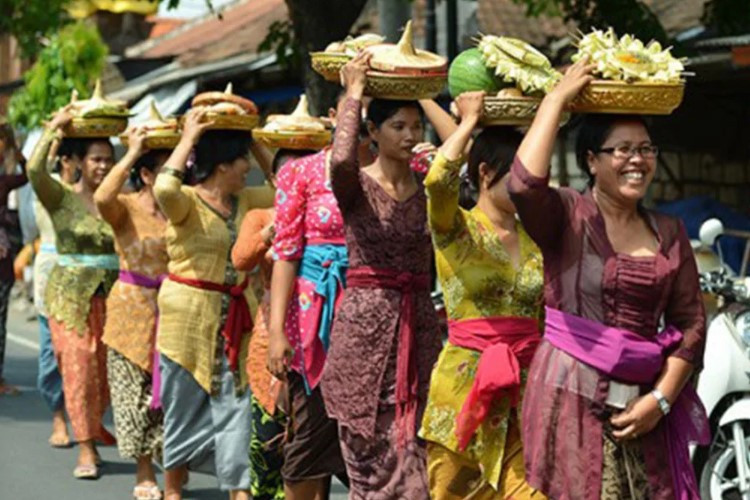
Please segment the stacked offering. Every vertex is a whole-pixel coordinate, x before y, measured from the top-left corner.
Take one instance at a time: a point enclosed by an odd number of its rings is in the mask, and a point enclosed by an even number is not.
[[[330,43],[323,52],[315,52],[311,53],[311,61],[313,69],[320,74],[327,80],[332,82],[339,83],[340,79],[340,71],[346,63],[354,57],[360,51],[372,45],[382,44],[386,39],[382,36],[374,34],[364,34],[355,38],[349,37],[342,41]]]
[[[109,137],[118,135],[126,129],[130,114],[125,102],[106,99],[102,91],[101,81],[97,80],[92,97],[87,100],[77,100],[77,93],[74,91],[71,101],[73,118],[63,131],[66,137],[82,138]]]
[[[573,57],[573,62],[585,57],[592,63],[596,65],[595,74],[601,77],[586,87],[572,105],[571,110],[577,112],[655,114],[670,114],[681,103],[684,93],[684,65],[682,61],[673,57],[669,48],[663,49],[658,42],[652,41],[647,45],[630,35],[626,35],[618,39],[613,30],[605,31],[594,30],[581,38],[578,42],[578,51]]]
[[[145,127],[146,135],[144,145],[146,149],[174,149],[177,145],[180,139],[180,134],[178,128],[178,122],[176,118],[164,119],[157,109],[153,99],[150,106],[150,119],[140,126]],[[128,145],[128,131],[120,137],[122,143],[126,146]]]
[[[229,83],[224,92],[204,92],[194,97],[191,104],[195,108],[205,108],[207,112],[205,119],[213,123],[210,128],[221,130],[243,130],[250,131],[259,124],[258,110],[255,104],[250,100],[233,94],[232,84]]]
[[[330,144],[332,136],[330,122],[324,119],[310,116],[306,95],[302,94],[293,114],[287,115],[269,115],[263,128],[257,128],[253,130],[253,138],[269,147],[280,149],[315,150],[321,149]]]
[[[444,87],[447,79],[447,59],[434,53],[414,48],[411,20],[406,25],[400,41],[396,44],[385,44],[373,45],[363,50],[371,54],[370,63],[371,70],[367,74],[366,94],[377,98],[403,100],[430,99],[437,97]]]
[[[463,52],[452,62],[449,73],[449,88],[453,98],[466,91],[483,91],[487,93],[482,121],[482,125],[527,125],[531,123],[544,95],[554,87],[561,77],[544,55],[529,44],[514,38],[487,35],[478,40],[478,47]]]

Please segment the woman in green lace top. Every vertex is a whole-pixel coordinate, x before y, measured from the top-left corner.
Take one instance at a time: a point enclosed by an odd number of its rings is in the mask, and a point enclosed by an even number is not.
[[[72,162],[82,172],[79,181],[70,187],[54,179],[46,169],[47,154],[54,139],[71,119],[68,108],[64,108],[49,123],[28,164],[28,177],[39,200],[50,215],[56,234],[58,261],[50,275],[45,293],[53,344],[62,376],[65,404],[80,451],[74,477],[93,480],[99,476],[95,440],[112,443],[113,439],[102,425],[102,417],[109,403],[109,396],[106,375],[106,350],[101,340],[105,316],[105,297],[118,275],[118,259],[115,255],[112,228],[98,217],[92,195],[113,164],[113,147],[106,138],[86,139],[63,138],[58,154],[61,162]]]

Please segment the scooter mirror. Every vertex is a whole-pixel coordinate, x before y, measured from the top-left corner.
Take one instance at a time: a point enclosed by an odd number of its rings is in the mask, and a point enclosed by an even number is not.
[[[721,221],[716,218],[712,218],[705,221],[701,226],[699,232],[699,238],[702,244],[708,247],[713,246],[717,238],[724,233],[724,227]]]

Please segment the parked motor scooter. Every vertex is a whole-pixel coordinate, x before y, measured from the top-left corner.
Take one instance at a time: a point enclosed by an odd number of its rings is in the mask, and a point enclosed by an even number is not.
[[[750,252],[746,250],[740,275],[736,277],[730,275],[725,266],[700,274],[701,290],[718,298],[718,309],[708,326],[703,370],[698,379],[697,392],[703,403],[709,416],[712,439],[710,446],[696,449],[692,459],[700,482],[701,497],[705,500],[734,499],[750,500],[750,279],[744,277]],[[747,238],[750,250],[750,233],[724,229],[720,221],[716,219],[710,219],[703,224],[700,232],[701,244],[710,248],[723,233]]]

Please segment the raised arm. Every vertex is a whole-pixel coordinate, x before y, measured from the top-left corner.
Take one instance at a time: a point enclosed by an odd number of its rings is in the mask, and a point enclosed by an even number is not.
[[[132,169],[143,153],[146,132],[144,128],[136,127],[128,134],[128,151],[123,157],[107,175],[94,194],[94,201],[102,218],[112,226],[117,227],[125,218],[127,211],[118,196]]]
[[[520,145],[514,163],[511,168],[511,176],[508,186],[509,193],[527,232],[542,250],[548,249],[557,244],[566,225],[565,204],[560,193],[549,186],[550,162],[562,114],[569,103],[592,79],[590,73],[593,67],[580,60],[568,69],[565,75],[553,90],[545,97],[529,130]]]
[[[50,213],[57,209],[64,196],[64,187],[51,176],[47,168],[48,155],[51,147],[59,133],[72,119],[70,111],[71,107],[68,105],[59,111],[46,127],[41,138],[35,147],[30,159],[27,164],[27,174],[35,193],[46,210]]]
[[[341,71],[342,81],[346,89],[346,98],[343,108],[338,117],[331,158],[331,179],[332,189],[341,210],[345,213],[362,194],[362,188],[360,183],[358,157],[357,151],[359,143],[359,129],[361,118],[362,99],[366,82],[366,73],[370,56],[363,51],[350,61]]]
[[[431,229],[435,233],[446,233],[455,229],[456,225],[462,223],[459,207],[460,180],[459,175],[464,156],[464,152],[471,139],[473,131],[479,121],[482,112],[484,92],[471,92],[460,95],[456,101],[461,119],[460,124],[440,148],[431,166],[425,181],[425,186],[428,197],[428,217]]]
[[[554,148],[561,117],[566,107],[593,78],[590,73],[595,66],[587,64],[586,60],[582,60],[569,67],[561,81],[555,87],[543,100],[532,124],[518,149],[517,156],[531,175],[540,178],[546,178],[549,174],[550,161]]]
[[[438,103],[433,100],[428,99],[418,100],[427,119],[432,125],[441,141],[444,142],[456,132],[458,126],[449,113],[442,108]]]
[[[182,183],[190,153],[197,143],[200,137],[210,124],[209,122],[201,122],[207,112],[199,109],[191,109],[187,114],[181,139],[158,176],[154,186],[154,195],[162,211],[172,223],[179,224],[187,217],[192,203],[191,199],[182,191]]]

